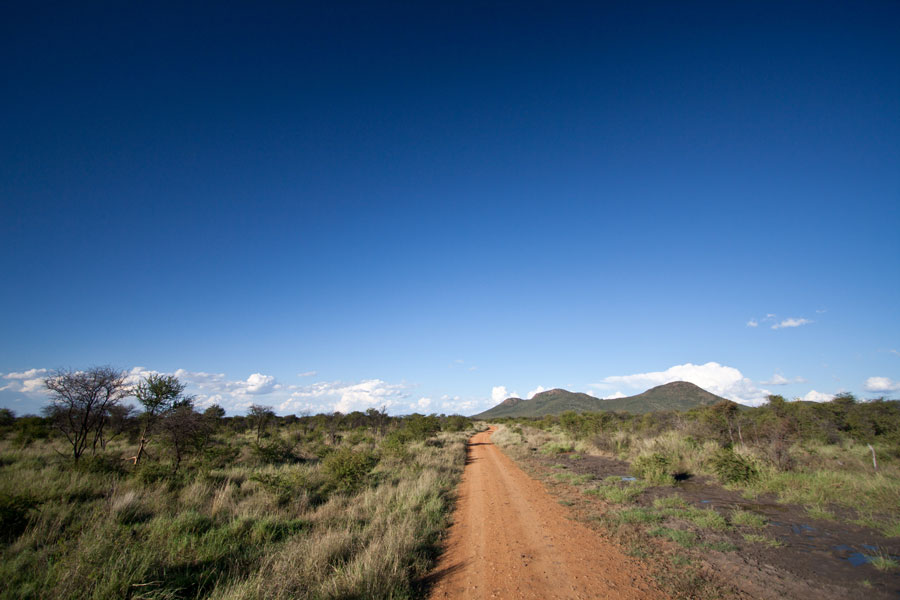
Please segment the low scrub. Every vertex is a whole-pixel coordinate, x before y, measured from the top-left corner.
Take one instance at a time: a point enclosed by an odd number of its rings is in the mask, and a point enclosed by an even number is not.
[[[639,456],[631,463],[631,471],[635,476],[655,485],[670,485],[674,483],[674,478],[671,472],[671,460],[666,456],[659,453]]]
[[[751,482],[758,478],[759,473],[756,467],[745,457],[735,452],[731,448],[719,450],[712,458],[710,464],[713,471],[721,482],[725,484],[746,484]]]
[[[433,565],[439,537],[447,525],[451,493],[464,468],[466,432],[443,433],[434,429],[437,418],[413,419],[412,434],[403,441],[406,459],[398,462],[376,447],[390,432],[374,428],[363,431],[356,422],[346,431],[336,430],[327,418],[316,417],[256,437],[256,432],[215,434],[204,451],[195,453],[176,464],[161,446],[153,446],[137,466],[122,457],[134,455],[134,446],[125,438],[109,443],[104,451],[82,457],[77,463],[55,453],[52,440],[35,440],[25,449],[14,447],[12,439],[0,439],[3,466],[0,473],[0,599],[46,599],[191,598],[204,599],[405,598],[421,596],[419,583]],[[391,422],[375,414],[373,420],[387,429]],[[460,429],[465,423],[457,418],[447,429]]]

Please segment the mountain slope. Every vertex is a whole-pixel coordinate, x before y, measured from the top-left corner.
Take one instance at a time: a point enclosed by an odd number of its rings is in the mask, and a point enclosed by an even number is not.
[[[496,406],[472,417],[482,419],[488,419],[506,417],[537,417],[547,415],[558,415],[566,411],[583,412],[610,411],[622,411],[634,413],[644,413],[662,410],[685,410],[699,406],[712,405],[725,399],[709,392],[691,383],[680,381],[657,386],[638,395],[621,398],[603,400],[587,394],[570,392],[562,389],[555,389],[536,394],[532,399],[508,398]]]

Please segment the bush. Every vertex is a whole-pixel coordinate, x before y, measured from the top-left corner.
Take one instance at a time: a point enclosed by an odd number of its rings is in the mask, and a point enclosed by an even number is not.
[[[280,506],[284,506],[305,496],[305,501],[312,505],[317,505],[327,500],[327,491],[323,490],[323,481],[319,478],[310,477],[310,472],[299,470],[274,473],[258,473],[251,475],[250,479],[261,484],[264,489],[275,496]]]
[[[234,464],[237,460],[240,454],[238,447],[225,443],[215,443],[209,445],[203,450],[202,459],[203,466],[208,469],[224,469]]]
[[[660,485],[669,485],[674,483],[674,478],[670,471],[671,463],[667,456],[658,453],[639,456],[631,465],[631,472],[636,476],[646,481]]]
[[[564,442],[547,442],[541,449],[541,453],[551,455],[571,452],[574,450],[574,446],[570,443]]]
[[[135,473],[138,479],[145,484],[150,484],[162,481],[167,481],[173,479],[173,471],[171,466],[156,462],[150,462],[148,461],[141,464]]]
[[[124,475],[126,470],[124,461],[118,457],[104,454],[100,454],[85,458],[75,464],[75,468],[80,471],[90,473]]]
[[[331,454],[323,461],[322,468],[327,478],[328,485],[337,491],[346,492],[352,492],[363,486],[367,481],[372,470],[378,462],[377,456],[372,451],[354,451],[346,447]]]
[[[721,449],[711,458],[711,467],[720,481],[725,484],[733,484],[748,483],[756,479],[759,474],[755,466],[742,456],[729,449]]]
[[[26,496],[9,494],[0,494],[0,539],[6,542],[11,542],[23,532],[27,526],[29,521],[28,512],[38,504],[35,499]]]
[[[252,447],[252,451],[255,458],[262,464],[278,464],[299,462],[300,458],[294,452],[295,445],[288,441],[281,438],[278,438],[266,444],[257,444]]]

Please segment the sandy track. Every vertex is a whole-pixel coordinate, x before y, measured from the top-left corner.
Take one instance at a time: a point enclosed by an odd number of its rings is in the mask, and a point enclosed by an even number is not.
[[[532,479],[489,441],[493,430],[476,434],[470,441],[468,459],[459,490],[459,498],[445,551],[430,578],[433,583],[431,598],[510,598],[533,599],[576,598],[642,599],[664,597],[650,585],[648,577],[639,564],[621,553],[618,548],[583,525],[568,518],[566,509],[550,496],[540,483]]]

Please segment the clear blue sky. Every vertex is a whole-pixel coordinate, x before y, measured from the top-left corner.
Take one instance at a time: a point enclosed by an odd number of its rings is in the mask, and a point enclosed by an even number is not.
[[[287,413],[388,405],[390,412],[477,412],[508,396],[556,386],[603,396],[632,393],[681,377],[733,399],[758,404],[767,392],[819,400],[844,390],[866,397],[900,394],[900,3],[887,2],[483,3],[287,3],[290,7],[240,3],[6,3],[0,10],[0,272],[0,404],[22,414],[40,409],[43,369],[111,364],[127,370],[179,373],[202,404],[217,400],[234,414],[254,402]]]

